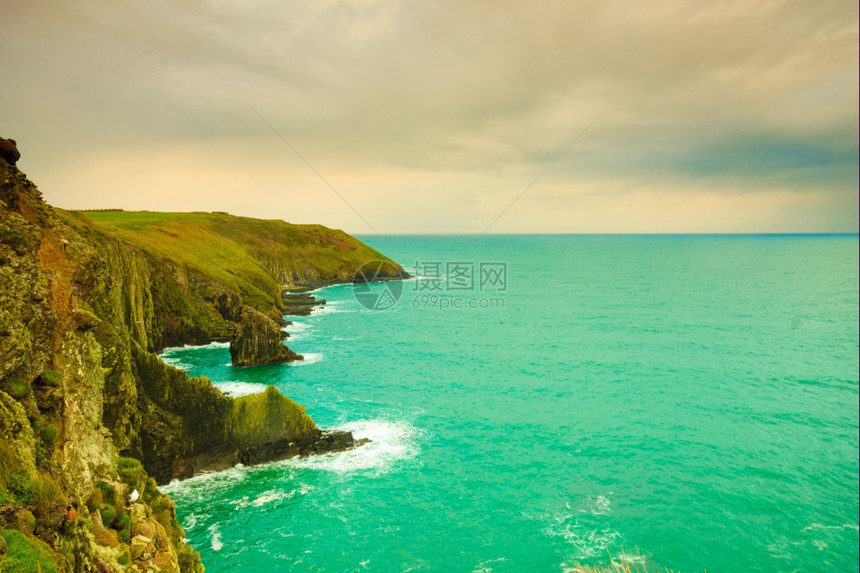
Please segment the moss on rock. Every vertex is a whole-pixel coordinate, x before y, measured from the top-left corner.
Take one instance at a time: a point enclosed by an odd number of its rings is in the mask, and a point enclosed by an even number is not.
[[[24,398],[28,396],[32,390],[30,383],[19,378],[10,378],[3,382],[0,388],[11,396],[18,399]]]
[[[231,420],[233,443],[240,447],[263,443],[276,438],[295,439],[310,435],[318,430],[311,417],[307,415],[304,407],[281,395],[276,387],[270,385],[263,393],[244,396],[234,399],[232,403]]]

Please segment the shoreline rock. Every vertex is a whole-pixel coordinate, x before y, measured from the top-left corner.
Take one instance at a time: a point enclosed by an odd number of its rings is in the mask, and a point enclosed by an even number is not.
[[[282,332],[278,324],[258,311],[248,306],[241,306],[239,312],[239,322],[237,322],[233,336],[230,342],[230,353],[233,366],[241,367],[283,363],[302,360],[303,356],[294,352],[281,342],[282,338]]]
[[[289,316],[306,316],[310,315],[315,307],[326,304],[325,299],[317,298],[310,294],[293,292],[289,290],[284,290],[282,294],[283,304],[284,302],[283,314]]]

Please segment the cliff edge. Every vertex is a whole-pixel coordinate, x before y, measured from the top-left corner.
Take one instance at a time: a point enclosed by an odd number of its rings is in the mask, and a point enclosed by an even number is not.
[[[302,408],[271,387],[261,394],[234,399],[223,395],[206,378],[193,378],[161,361],[155,353],[170,345],[232,339],[250,364],[293,358],[294,354],[279,342],[284,287],[346,280],[363,261],[384,257],[339,231],[213,214],[177,214],[65,211],[47,206],[34,184],[14,165],[20,155],[12,140],[0,140],[4,150],[0,157],[0,570],[83,571],[202,571],[199,556],[184,543],[171,500],[158,492],[157,485],[203,471],[300,455],[347,449],[356,445],[348,432],[321,432]],[[391,262],[392,274],[407,275]]]

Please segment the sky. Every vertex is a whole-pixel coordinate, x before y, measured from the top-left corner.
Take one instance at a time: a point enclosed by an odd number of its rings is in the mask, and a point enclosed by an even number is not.
[[[40,1],[0,0],[0,72],[0,136],[17,139],[22,156],[18,166],[38,185],[47,201],[62,208],[115,208],[172,211],[225,211],[239,215],[321,224],[355,233],[649,233],[858,232],[858,6],[856,1],[523,1],[241,0],[116,2],[112,0]]]

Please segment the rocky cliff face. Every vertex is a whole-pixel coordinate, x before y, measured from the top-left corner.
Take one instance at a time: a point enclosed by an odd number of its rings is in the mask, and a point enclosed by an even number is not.
[[[223,396],[206,378],[192,378],[160,361],[154,353],[168,345],[231,339],[256,341],[240,353],[248,364],[286,354],[278,333],[280,288],[246,282],[240,269],[217,274],[170,257],[164,251],[144,248],[76,213],[51,208],[5,154],[0,159],[0,531],[0,570],[119,571],[127,570],[202,571],[198,555],[185,545],[170,499],[158,492],[156,484],[204,470],[352,447],[354,443],[349,433],[322,433],[301,407],[271,388],[262,394],[234,399]],[[126,498],[135,489],[141,500],[131,505]],[[271,342],[272,327],[277,337],[277,349]]]
[[[264,364],[271,364],[302,360],[302,356],[294,352],[281,342],[281,331],[279,325],[263,314],[248,306],[242,306],[239,315],[239,321],[236,325],[230,346],[231,359],[234,366],[254,366]]]

